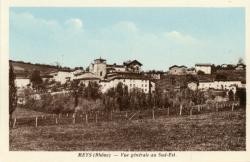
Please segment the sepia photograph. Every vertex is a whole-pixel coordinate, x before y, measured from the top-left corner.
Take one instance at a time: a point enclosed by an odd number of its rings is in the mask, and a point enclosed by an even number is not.
[[[68,7],[19,7],[9,7],[9,122],[9,151],[157,151],[246,151],[246,70],[247,64],[245,46],[245,7],[239,7]],[[88,156],[82,154],[78,156]]]

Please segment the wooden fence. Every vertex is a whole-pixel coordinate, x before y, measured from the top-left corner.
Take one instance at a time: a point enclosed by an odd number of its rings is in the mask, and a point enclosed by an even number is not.
[[[83,124],[103,122],[116,121],[122,121],[142,119],[155,119],[161,116],[169,116],[194,115],[203,113],[223,111],[233,111],[239,107],[239,102],[220,102],[218,103],[198,105],[188,107],[162,108],[156,108],[151,109],[141,110],[114,112],[96,111],[92,111],[83,113],[63,114],[54,114],[42,115],[33,117],[21,118],[15,118],[11,120],[10,127],[13,128],[26,126],[39,127],[37,126],[56,125],[79,124],[79,123]]]

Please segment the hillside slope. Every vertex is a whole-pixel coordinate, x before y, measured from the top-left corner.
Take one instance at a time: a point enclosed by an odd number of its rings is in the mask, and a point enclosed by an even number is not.
[[[10,65],[11,63],[14,69],[14,73],[18,76],[26,76],[26,77],[30,75],[32,72],[32,71],[36,70],[40,71],[41,75],[47,74],[53,71],[55,71],[59,69],[59,67],[51,65],[41,64],[36,64],[19,61],[16,61],[10,60]],[[67,68],[66,66],[65,68]]]

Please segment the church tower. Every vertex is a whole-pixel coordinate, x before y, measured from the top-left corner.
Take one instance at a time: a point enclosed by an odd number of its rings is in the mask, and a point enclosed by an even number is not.
[[[94,74],[102,79],[104,79],[104,76],[105,78],[107,72],[106,69],[107,66],[106,61],[107,60],[103,59],[100,57],[99,59],[95,59],[94,62],[93,66],[92,71]]]

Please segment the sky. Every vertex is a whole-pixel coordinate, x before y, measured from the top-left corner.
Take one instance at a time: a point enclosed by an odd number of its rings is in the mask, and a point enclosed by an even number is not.
[[[171,65],[185,65],[192,68],[197,63],[205,63],[220,64],[237,63],[239,58],[245,59],[245,8],[147,8],[134,7],[126,8],[103,8],[99,7],[89,8],[55,8],[51,7],[47,8],[39,7],[28,8],[20,7],[11,7],[10,12],[10,59],[20,61],[35,63],[41,63],[55,65],[58,61],[62,66],[75,67],[81,66],[85,68],[95,59],[101,57],[107,60],[107,64],[122,64],[124,61],[136,59],[143,64],[142,70],[161,70],[166,71]]]

